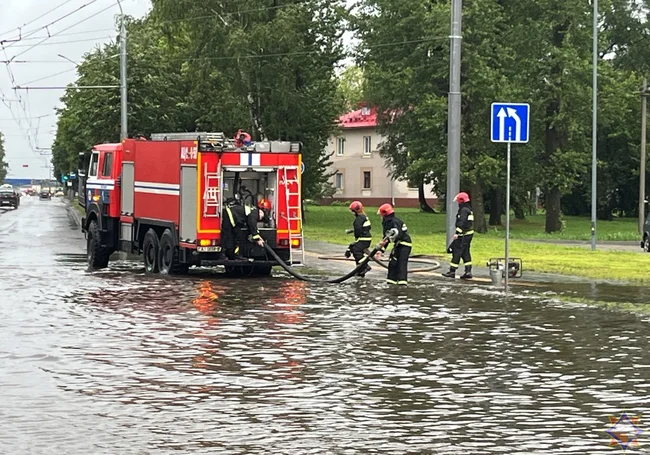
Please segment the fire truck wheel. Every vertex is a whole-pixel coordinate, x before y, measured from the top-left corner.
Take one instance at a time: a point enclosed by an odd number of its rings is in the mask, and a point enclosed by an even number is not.
[[[159,269],[161,274],[178,275],[187,273],[188,269],[188,266],[179,262],[179,251],[176,247],[172,233],[169,229],[166,229],[163,234],[160,241],[159,260]]]
[[[88,229],[87,244],[88,265],[94,269],[99,269],[106,268],[108,265],[110,254],[111,254],[109,250],[101,247],[99,228],[96,221],[94,220],[90,222]]]
[[[160,243],[156,232],[150,228],[145,234],[143,242],[143,254],[146,273],[159,273],[158,259],[160,248]]]

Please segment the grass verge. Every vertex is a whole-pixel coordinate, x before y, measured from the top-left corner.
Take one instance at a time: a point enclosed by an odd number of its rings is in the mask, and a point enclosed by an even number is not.
[[[581,218],[570,218],[566,220],[567,227],[563,233],[550,235],[543,233],[543,216],[536,216],[525,222],[515,221],[511,225],[510,253],[512,257],[522,257],[525,271],[554,273],[600,279],[607,279],[638,282],[650,282],[650,255],[631,252],[605,251],[600,250],[594,251],[578,247],[567,247],[549,244],[527,242],[522,240],[545,239],[589,240],[588,234],[582,238],[582,229],[590,230],[590,220]],[[415,209],[399,209],[395,212],[407,224],[414,243],[414,254],[428,254],[446,258],[445,214],[423,214]],[[344,245],[350,244],[353,236],[343,233],[352,226],[353,217],[346,207],[309,206],[306,213],[305,236],[309,239]],[[486,234],[476,234],[472,246],[473,263],[483,266],[490,257],[504,257],[504,234],[500,229]],[[639,240],[635,221],[626,219],[609,222],[599,222],[599,240]],[[374,239],[379,240],[381,221],[374,208],[368,208],[367,212],[372,223]]]

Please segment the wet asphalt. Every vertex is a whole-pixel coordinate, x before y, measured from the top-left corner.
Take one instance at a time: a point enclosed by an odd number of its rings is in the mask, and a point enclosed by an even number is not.
[[[19,210],[0,211],[0,454],[305,454],[607,454],[623,452],[609,448],[609,416],[644,415],[650,412],[650,317],[562,302],[553,297],[562,286],[575,296],[630,293],[629,298],[648,299],[645,289],[581,282],[518,288],[509,295],[483,284],[462,284],[415,275],[409,288],[390,288],[383,283],[384,272],[377,270],[371,279],[356,279],[338,286],[297,281],[280,271],[266,279],[231,280],[209,270],[196,270],[184,277],[147,276],[140,261],[115,258],[108,270],[93,272],[86,270],[84,238],[61,200],[44,201],[25,197]],[[650,429],[641,418],[641,447],[627,453],[648,453]],[[325,273],[336,275],[349,264],[322,262]],[[629,425],[616,428],[629,435]]]

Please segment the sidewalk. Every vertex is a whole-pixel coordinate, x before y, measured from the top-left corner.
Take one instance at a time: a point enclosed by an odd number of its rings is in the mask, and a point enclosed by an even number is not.
[[[355,264],[351,261],[343,261],[322,259],[318,257],[329,256],[335,256],[344,258],[345,246],[311,239],[305,239],[306,262],[309,267],[331,269],[335,268],[340,271],[350,271]],[[509,284],[531,286],[563,283],[567,284],[576,283],[596,283],[596,280],[565,275],[531,272],[525,270],[526,265],[524,261],[522,278],[509,280]],[[453,281],[440,275],[449,269],[449,257],[443,258],[430,256],[440,263],[440,269],[432,272],[413,273],[409,275],[409,279],[417,277],[424,277],[428,280],[447,282]],[[473,265],[473,274],[475,278],[472,282],[478,284],[492,284],[487,266]],[[387,270],[372,262],[373,271],[366,276],[373,278],[379,276],[383,279],[386,275]],[[415,257],[413,264],[408,267],[415,269],[424,267],[424,264],[417,264]],[[458,277],[463,273],[458,273],[456,281],[460,281]],[[335,262],[338,266],[330,265]]]

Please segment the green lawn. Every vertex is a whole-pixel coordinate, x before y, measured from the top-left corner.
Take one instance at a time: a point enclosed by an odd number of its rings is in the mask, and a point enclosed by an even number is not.
[[[528,239],[543,239],[588,240],[590,236],[590,222],[589,218],[567,217],[565,230],[561,233],[550,235],[544,233],[544,216],[534,216],[525,221],[512,220],[511,227],[510,253],[512,257],[522,257],[525,270],[564,274],[595,278],[612,279],[642,282],[650,282],[650,254],[645,255],[632,252],[594,251],[584,248],[572,248],[549,244],[540,244],[522,241]],[[430,254],[447,258],[445,240],[445,214],[422,214],[416,209],[397,209],[396,214],[407,223],[414,245],[414,254]],[[352,224],[353,216],[345,206],[307,206],[305,229],[306,238],[346,245],[351,241],[352,236],[344,233]],[[500,229],[491,231],[487,234],[476,234],[472,244],[473,262],[482,266],[490,257],[504,257],[504,231]],[[598,222],[598,240],[639,240],[634,219],[622,219],[613,222]],[[380,217],[376,215],[377,207],[367,208],[367,212],[373,225],[373,238],[380,241]]]

